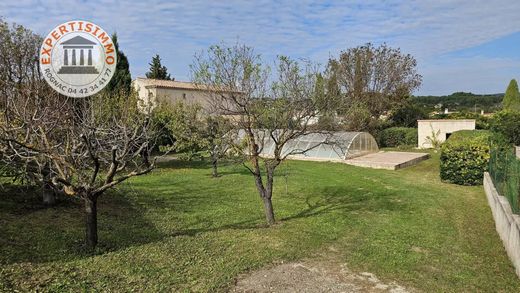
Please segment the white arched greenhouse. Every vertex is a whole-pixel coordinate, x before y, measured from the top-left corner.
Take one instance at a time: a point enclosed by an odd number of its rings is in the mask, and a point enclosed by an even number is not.
[[[282,155],[291,154],[290,158],[294,159],[311,160],[336,161],[341,161],[368,154],[378,152],[379,150],[377,143],[373,136],[366,132],[335,132],[330,134],[318,133],[311,133],[297,138],[286,143],[282,151]],[[257,131],[255,135],[261,142],[258,144],[263,144],[261,155],[268,157],[273,155],[274,149],[274,144],[272,138],[268,135],[264,135],[262,131]],[[245,138],[245,133],[242,129],[238,134],[239,139]]]

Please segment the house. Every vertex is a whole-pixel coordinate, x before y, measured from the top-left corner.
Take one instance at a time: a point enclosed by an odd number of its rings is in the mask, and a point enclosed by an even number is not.
[[[474,130],[476,126],[476,121],[473,119],[443,119],[439,120],[418,120],[418,148],[433,148],[433,141],[441,143],[448,139],[451,134],[456,131],[463,130]]]
[[[197,84],[190,82],[167,80],[163,80],[143,78],[139,77],[132,82],[133,87],[138,93],[139,97],[143,104],[152,108],[156,107],[161,102],[174,103],[183,101],[182,102],[189,104],[199,104],[205,109],[209,109],[210,104],[208,92],[209,90],[207,86]]]

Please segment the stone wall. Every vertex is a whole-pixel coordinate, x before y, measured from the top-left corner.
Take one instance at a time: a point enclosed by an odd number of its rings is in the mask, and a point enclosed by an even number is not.
[[[507,199],[503,196],[499,195],[493,183],[490,175],[486,172],[484,175],[484,188],[495,222],[497,232],[503,243],[507,253],[515,269],[516,273],[520,278],[520,216],[512,213],[510,205]]]

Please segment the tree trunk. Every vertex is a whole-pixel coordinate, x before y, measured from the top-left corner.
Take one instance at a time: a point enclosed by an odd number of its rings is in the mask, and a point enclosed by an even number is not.
[[[273,207],[271,198],[270,198],[264,197],[266,198],[263,198],[265,214],[268,225],[272,225],[275,223],[275,219]]]
[[[212,176],[214,177],[218,177],[218,168],[217,170],[218,166],[217,167],[218,163],[217,159],[213,158],[212,161]]]
[[[267,171],[267,180],[264,193],[264,199],[263,197],[266,218],[269,225],[273,225],[275,223],[274,212],[272,203],[272,199],[274,180],[274,168],[272,168],[268,167],[266,171]]]
[[[88,249],[93,250],[97,244],[98,240],[97,227],[97,198],[93,198],[85,197],[85,201],[86,223],[86,233],[85,235],[86,245]]]
[[[54,206],[56,198],[54,190],[48,182],[51,180],[50,171],[50,164],[48,161],[44,166],[42,173],[44,177],[44,180],[42,188],[42,196],[43,204],[47,206]]]
[[[53,206],[55,205],[55,201],[56,199],[54,191],[49,185],[44,183],[42,193],[43,204],[47,206]]]

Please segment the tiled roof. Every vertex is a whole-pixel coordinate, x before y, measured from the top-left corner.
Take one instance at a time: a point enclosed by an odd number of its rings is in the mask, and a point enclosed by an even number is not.
[[[165,80],[151,79],[139,77],[138,76],[137,81],[144,83],[146,88],[147,87],[172,88],[178,89],[199,90],[211,90],[211,88],[205,85],[197,84],[191,82],[179,81]]]

